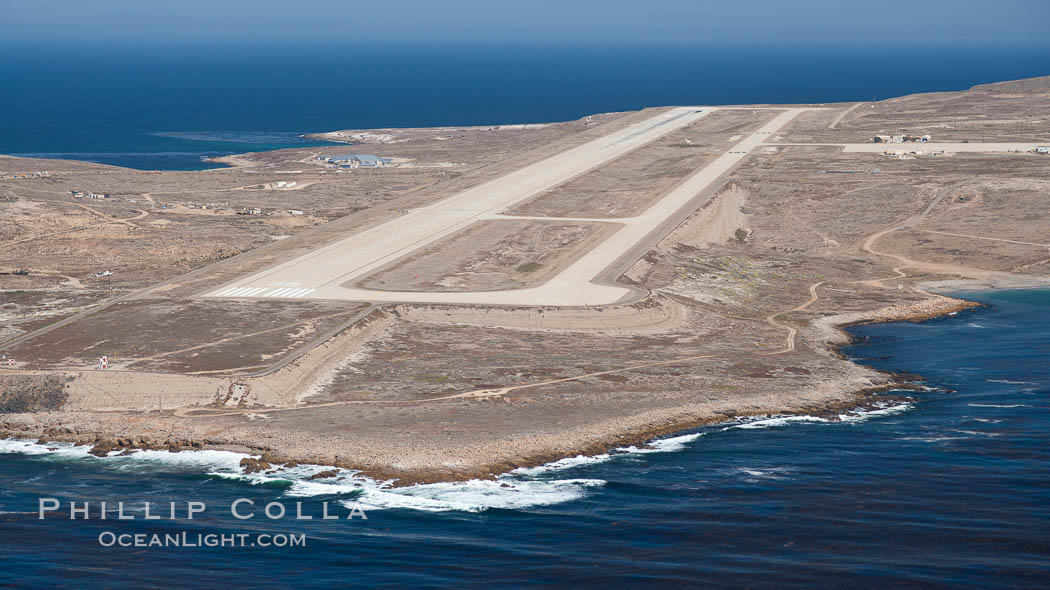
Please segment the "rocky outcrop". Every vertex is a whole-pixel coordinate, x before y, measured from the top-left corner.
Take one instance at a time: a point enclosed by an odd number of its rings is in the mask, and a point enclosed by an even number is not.
[[[30,412],[59,409],[68,400],[68,394],[65,389],[65,384],[68,379],[64,376],[55,374],[53,375],[7,375],[0,378],[0,413],[13,413]]]

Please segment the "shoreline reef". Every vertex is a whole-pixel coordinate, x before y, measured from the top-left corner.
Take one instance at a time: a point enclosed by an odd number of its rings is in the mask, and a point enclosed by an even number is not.
[[[378,481],[395,479],[398,486],[418,484],[489,479],[518,468],[541,466],[567,457],[599,455],[624,446],[645,446],[657,439],[720,423],[749,417],[779,415],[807,415],[832,418],[844,411],[874,407],[877,402],[896,399],[879,394],[888,390],[914,388],[913,375],[903,376],[879,372],[852,362],[870,383],[862,384],[862,379],[835,379],[822,385],[822,389],[839,392],[816,404],[744,409],[701,415],[690,415],[688,407],[673,415],[667,410],[653,413],[649,421],[616,431],[611,428],[588,444],[538,453],[498,462],[484,462],[469,468],[444,468],[437,466],[404,470],[352,459],[278,452],[266,445],[237,445],[173,436],[160,439],[153,436],[132,433],[139,412],[77,412],[70,416],[62,412],[12,414],[0,422],[0,437],[21,440],[36,440],[41,444],[58,442],[92,446],[91,453],[101,457],[116,451],[128,453],[138,450],[161,450],[175,452],[190,450],[220,450],[247,453],[258,457],[242,465],[247,473],[264,470],[276,465],[310,464],[348,469]],[[983,306],[977,302],[934,294],[929,299],[863,312],[855,312],[823,317],[812,323],[812,327],[820,332],[830,351],[841,358],[837,350],[853,342],[845,328],[853,325],[907,321],[918,322]],[[123,430],[127,434],[115,435],[116,430]],[[871,376],[877,376],[877,382],[871,383]]]

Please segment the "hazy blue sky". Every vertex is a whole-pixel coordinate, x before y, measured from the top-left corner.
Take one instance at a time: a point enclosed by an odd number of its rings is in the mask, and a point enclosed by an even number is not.
[[[239,0],[1,0],[0,39],[17,42],[66,40],[149,41],[317,41],[464,42],[563,43],[576,41],[609,43],[812,42],[900,42],[904,41],[1050,44],[1050,0],[775,0],[515,0],[333,0],[327,1]]]

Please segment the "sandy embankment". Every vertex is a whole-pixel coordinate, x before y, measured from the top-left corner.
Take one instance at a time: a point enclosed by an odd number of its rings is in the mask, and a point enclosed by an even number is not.
[[[65,373],[73,379],[66,386],[68,400],[62,409],[72,411],[147,411],[230,404],[234,410],[240,397],[249,405],[264,407],[291,406],[348,355],[393,321],[382,311],[376,311],[335,337],[319,345],[300,358],[267,375],[241,378],[180,375],[126,371],[82,371]]]

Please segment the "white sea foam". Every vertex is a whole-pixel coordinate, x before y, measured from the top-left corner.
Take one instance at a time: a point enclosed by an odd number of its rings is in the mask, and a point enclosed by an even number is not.
[[[105,460],[107,466],[116,468],[162,466],[193,468],[199,467],[208,469],[223,468],[237,470],[240,460],[250,455],[225,451],[209,450],[172,452],[156,450],[135,450],[125,455],[118,451],[111,452],[105,457],[98,457],[89,453],[91,446],[57,442],[41,444],[34,441],[11,439],[2,439],[0,443],[0,453],[15,453],[29,455],[54,457],[60,459],[91,460]]]
[[[1008,408],[1033,407],[1025,404],[989,404],[969,403],[968,406],[973,407],[1000,408]]]
[[[876,404],[874,409],[865,409],[859,408],[843,414],[839,414],[839,420],[845,422],[858,422],[867,420],[873,417],[880,417],[898,414],[912,408],[913,404],[908,402],[893,405],[881,404]]]
[[[781,479],[792,470],[788,468],[782,467],[776,467],[772,468],[736,468],[735,473],[751,479]]]
[[[606,462],[612,458],[612,454],[607,453],[593,456],[579,455],[562,459],[539,466],[518,468],[509,473],[519,475],[532,476],[555,471],[559,471],[576,467]]]
[[[814,416],[802,415],[800,416],[780,416],[758,417],[739,424],[733,425],[726,428],[723,430],[736,429],[760,429],[784,426],[794,423],[824,423],[830,422],[826,419]]]
[[[689,443],[694,441],[703,436],[703,433],[693,433],[669,438],[659,439],[652,441],[643,447],[632,446],[617,448],[613,453],[636,454],[644,454],[681,451]]]
[[[561,503],[582,498],[592,489],[605,485],[605,480],[590,478],[557,478],[556,473],[613,460],[620,456],[680,451],[705,433],[692,433],[653,441],[646,445],[622,447],[601,455],[570,457],[536,467],[520,468],[489,480],[473,480],[462,482],[444,482],[395,487],[395,481],[378,481],[354,471],[317,465],[279,466],[261,473],[244,474],[239,461],[252,455],[223,451],[136,451],[128,455],[111,454],[103,459],[89,454],[90,447],[59,443],[41,445],[30,441],[0,440],[0,452],[55,456],[65,459],[100,461],[106,466],[121,469],[163,467],[197,471],[213,476],[255,485],[273,485],[282,487],[282,495],[288,497],[343,496],[348,507],[357,502],[366,510],[399,508],[438,512],[443,511],[481,512],[490,509],[524,509]],[[796,422],[829,422],[825,419],[812,416],[773,416],[753,419],[726,428],[754,429],[785,425]],[[867,411],[867,415],[880,415],[897,411],[908,404]],[[775,470],[752,470],[751,477],[772,477]],[[318,479],[310,478],[323,471],[335,471],[335,476]]]
[[[1025,381],[1018,381],[1002,379],[988,379],[985,381],[992,383],[1010,384],[1027,385],[1034,385],[1036,384],[1031,382]]]
[[[584,496],[588,488],[603,486],[607,482],[599,479],[532,480],[504,476],[493,480],[474,480],[463,482],[447,482],[417,485],[398,488],[388,487],[366,487],[358,498],[343,503],[349,507],[355,500],[365,509],[407,508],[428,511],[454,511],[479,512],[490,509],[519,509],[556,504],[578,499]]]
[[[351,496],[343,502],[348,508],[357,502],[364,510],[402,508],[436,512],[447,511],[480,512],[493,508],[520,509],[555,504],[581,498],[586,494],[587,489],[604,485],[606,481],[598,479],[533,479],[517,473],[509,473],[490,480],[471,480],[463,482],[443,482],[396,487],[393,481],[377,481],[350,470],[336,470],[336,477],[314,480],[307,479],[310,475],[326,468],[319,466],[301,466],[293,469],[278,468],[274,474],[251,474],[216,472],[210,475],[236,480],[256,485],[287,482],[290,486],[283,493],[288,497]]]
[[[93,457],[88,453],[90,446],[77,446],[66,443],[55,443],[39,444],[34,441],[11,439],[2,439],[0,443],[0,453],[14,453],[28,455],[45,455],[69,459],[81,459]]]
[[[932,437],[900,437],[899,440],[912,441],[926,442],[930,443],[954,440],[959,440],[967,438],[965,437],[941,436],[934,436]]]
[[[957,429],[949,429],[953,432],[957,432],[963,434],[978,436],[995,437],[1001,436],[999,433],[994,433],[975,431],[971,430]]]
[[[727,426],[722,430],[737,429],[760,429],[786,426],[797,423],[824,423],[845,422],[850,423],[866,421],[871,418],[887,416],[901,413],[913,407],[911,402],[892,404],[881,402],[877,402],[872,409],[858,407],[850,411],[838,414],[837,420],[807,415],[781,415],[759,416],[746,419],[740,423]]]

